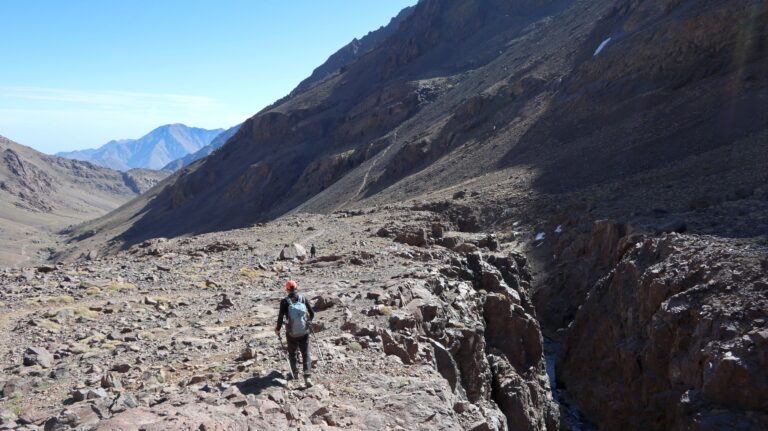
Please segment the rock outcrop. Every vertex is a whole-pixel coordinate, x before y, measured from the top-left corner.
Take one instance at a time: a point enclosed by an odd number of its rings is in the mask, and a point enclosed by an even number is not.
[[[387,429],[558,430],[558,410],[551,396],[542,351],[542,338],[527,296],[531,277],[524,257],[517,253],[476,251],[466,255],[435,244],[406,245],[374,234],[373,222],[400,227],[403,232],[434,231],[428,224],[412,222],[435,218],[428,213],[407,210],[390,212],[364,211],[323,216],[304,214],[241,230],[177,239],[155,238],[119,253],[77,263],[0,273],[0,307],[7,311],[7,325],[0,326],[0,351],[5,373],[0,379],[0,426],[52,429],[260,429],[307,428]],[[314,387],[309,388],[285,379],[288,373],[285,353],[273,332],[282,286],[287,278],[296,279],[316,310],[312,338]],[[329,259],[279,260],[278,252],[295,232],[309,232]]]
[[[591,419],[607,429],[667,429],[671,430],[762,429],[768,427],[768,382],[765,371],[768,366],[767,345],[768,300],[765,293],[768,286],[766,250],[734,241],[704,236],[668,234],[657,238],[645,237],[632,245],[615,267],[591,288],[568,331],[558,366],[558,379]]]
[[[544,243],[547,254],[552,256],[551,261],[545,262],[545,276],[538,280],[533,299],[541,321],[552,331],[566,327],[574,318],[579,308],[584,302],[592,286],[615,266],[636,238],[630,225],[610,220],[602,220],[591,222],[583,220],[565,220],[559,223],[549,232],[544,233],[550,235]]]

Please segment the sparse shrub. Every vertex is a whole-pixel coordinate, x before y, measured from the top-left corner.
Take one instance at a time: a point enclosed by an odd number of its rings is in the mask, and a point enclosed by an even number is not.
[[[131,283],[118,282],[114,282],[109,284],[106,288],[108,291],[113,292],[118,292],[126,290],[135,290],[136,286],[135,285]]]
[[[38,326],[42,328],[46,329],[52,332],[59,332],[61,329],[61,325],[52,321],[45,319],[40,319],[42,320],[38,321]]]
[[[240,273],[241,277],[249,279],[255,279],[263,275],[259,271],[249,267],[245,267],[240,270]]]
[[[74,298],[65,294],[64,296],[49,297],[41,298],[41,302],[44,302],[48,304],[55,305],[71,304],[74,302]]]
[[[99,314],[98,312],[85,308],[76,308],[74,312],[75,315],[84,317],[89,318],[98,318]]]
[[[156,337],[155,333],[151,331],[142,331],[138,333],[139,338],[146,340],[155,339]]]

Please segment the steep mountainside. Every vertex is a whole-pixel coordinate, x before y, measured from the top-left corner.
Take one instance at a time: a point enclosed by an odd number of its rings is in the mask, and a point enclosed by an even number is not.
[[[422,0],[385,40],[248,119],[224,146],[111,214],[73,229],[73,243],[58,256],[71,259],[92,248],[119,253],[105,258],[103,269],[81,270],[110,293],[127,281],[147,292],[172,290],[199,299],[195,289],[233,289],[261,300],[286,276],[304,277],[319,288],[347,293],[353,303],[315,298],[335,309],[327,322],[335,346],[359,352],[373,345],[377,373],[387,369],[384,356],[397,356],[405,365],[426,365],[401,384],[388,379],[384,395],[345,385],[351,373],[368,388],[378,384],[368,362],[341,360],[324,369],[331,381],[341,381],[336,405],[366,399],[356,411],[378,410],[380,420],[369,422],[333,405],[322,409],[291,389],[275,389],[279,356],[268,353],[259,377],[279,406],[269,405],[226,354],[202,360],[206,372],[192,368],[181,373],[191,390],[172,391],[135,381],[148,367],[130,368],[132,389],[170,395],[147,398],[119,420],[159,423],[178,414],[195,427],[217,415],[191,418],[203,403],[221,405],[230,419],[255,426],[328,421],[327,413],[342,414],[357,428],[556,429],[558,420],[546,388],[551,381],[565,426],[584,416],[600,429],[653,430],[765,429],[768,425],[766,377],[768,229],[768,13],[765,2],[751,0]],[[157,362],[183,344],[197,356],[231,348],[225,336],[211,349],[193,347],[222,330],[212,326],[215,314],[197,308],[186,315],[204,322],[177,326],[196,338],[178,342],[168,333],[179,314],[149,297],[141,307],[125,302],[122,313],[143,307],[154,316],[143,321],[171,346],[157,346]],[[282,243],[319,241],[330,253],[301,263],[275,263]],[[412,393],[437,413],[426,418],[405,407],[376,404],[418,381]],[[109,405],[93,399],[77,408],[97,421],[124,409],[117,394]],[[141,345],[112,351],[141,353],[156,333],[126,337],[120,332],[105,337]],[[58,352],[91,352],[61,337],[48,345]],[[49,278],[73,296],[86,294],[56,273]],[[443,395],[431,383],[438,372],[459,402]],[[229,322],[222,316],[215,321],[234,331],[264,323]],[[226,386],[228,379],[257,397],[244,400]],[[95,337],[86,340],[101,349],[120,349]],[[34,314],[14,295],[13,309]],[[405,410],[409,424],[388,415]],[[63,411],[51,425],[73,420]],[[417,295],[411,286],[415,279],[424,282]],[[18,334],[36,334],[17,323]],[[77,263],[62,269],[78,275]],[[216,376],[216,365],[232,371]],[[199,243],[225,237],[232,242]],[[397,363],[397,373],[414,371]],[[270,347],[258,339],[259,353]],[[42,290],[49,279],[37,276]]]
[[[703,215],[717,217],[715,207],[738,189],[752,190],[766,180],[764,134],[768,111],[753,108],[766,105],[765,11],[752,2],[690,1],[474,1],[421,1],[394,34],[339,72],[295,93],[247,120],[225,148],[181,176],[146,205],[132,207],[143,215],[125,211],[113,214],[101,225],[87,226],[132,243],[154,236],[170,236],[246,225],[294,210],[327,211],[361,202],[384,203],[418,196],[425,192],[456,187],[471,179],[491,175],[499,190],[521,202],[513,214],[525,218],[540,217],[542,201],[561,207],[602,200],[596,211],[605,216],[638,217],[660,207],[668,214],[687,211],[703,202]],[[729,227],[706,222],[702,228],[721,232]],[[729,234],[754,235],[754,229]]]
[[[99,148],[77,151],[57,153],[57,156],[79,160],[89,161],[98,165],[124,171],[134,168],[161,169],[169,162],[195,152],[207,145],[217,136],[222,133],[223,129],[209,130],[191,127],[181,124],[172,124],[159,127],[138,139],[113,140]]]
[[[399,26],[413,11],[414,7],[407,7],[400,12],[396,17],[392,18],[388,24],[368,33],[368,34],[360,39],[356,38],[333,54],[321,65],[315,69],[311,75],[299,84],[292,94],[296,94],[304,91],[316,83],[339,71],[344,67],[356,60],[376,47],[385,40],[396,32]]]
[[[162,169],[173,172],[182,168],[196,161],[206,157],[212,153],[212,152],[221,147],[238,131],[241,125],[236,125],[222,132],[218,135],[207,145],[194,153],[188,154],[165,165]]]
[[[2,245],[0,249],[0,263],[5,265],[38,260],[36,254],[39,249],[52,246],[51,233],[55,230],[102,215],[152,187],[168,175],[165,171],[133,170],[123,173],[95,166],[87,162],[77,161],[42,154],[0,136],[0,198],[0,237]]]

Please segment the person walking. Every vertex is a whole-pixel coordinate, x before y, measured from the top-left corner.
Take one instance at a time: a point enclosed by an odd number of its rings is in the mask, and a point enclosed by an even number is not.
[[[311,322],[314,317],[314,312],[309,301],[303,295],[298,293],[298,283],[293,280],[288,280],[285,285],[287,296],[280,303],[277,324],[275,333],[279,338],[284,319],[286,319],[286,336],[290,367],[293,379],[298,377],[297,357],[300,350],[302,358],[303,374],[306,387],[312,387],[311,372],[310,329]]]

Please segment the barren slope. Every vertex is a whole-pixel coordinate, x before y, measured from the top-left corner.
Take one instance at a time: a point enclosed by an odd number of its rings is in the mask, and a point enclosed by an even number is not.
[[[468,256],[434,244],[444,239],[423,232],[442,217],[429,212],[397,210],[351,216],[347,214],[291,216],[262,226],[181,239],[148,241],[117,255],[84,263],[2,273],[0,344],[5,374],[0,380],[0,425],[26,424],[47,429],[285,429],[295,427],[311,430],[338,428],[360,430],[462,429],[487,430],[515,429],[556,430],[558,421],[545,370],[541,335],[528,298],[529,276],[524,257],[508,250]],[[273,332],[283,284],[288,277],[296,279],[318,313],[314,321],[315,387],[307,388],[299,381],[286,382],[288,371],[283,351]],[[285,241],[318,245],[319,258],[300,261],[280,261],[276,259]],[[422,246],[410,246],[376,233],[382,227],[409,236],[422,235]],[[446,238],[477,243],[485,237],[444,231]]]
[[[339,71],[294,93],[246,121],[226,147],[201,163],[190,167],[137,212],[115,213],[102,223],[82,227],[99,231],[98,241],[114,238],[129,245],[154,236],[172,236],[243,226],[297,209],[327,211],[365,201],[382,204],[451,188],[489,174],[500,202],[520,202],[527,208],[540,200],[563,206],[601,201],[591,209],[603,215],[625,218],[646,214],[658,207],[670,214],[718,206],[733,196],[750,198],[765,181],[765,130],[768,123],[766,104],[765,10],[748,1],[666,1],[638,2],[578,1],[427,1],[420,2],[392,36]],[[751,229],[730,231],[727,226],[707,226],[718,234],[750,236],[762,231],[764,223]],[[532,218],[540,214],[514,213],[521,218]],[[559,210],[544,206],[548,215]]]
[[[0,163],[0,210],[0,263],[6,265],[38,262],[49,257],[50,250],[44,251],[42,255],[37,255],[41,250],[56,247],[54,233],[62,228],[100,216],[112,210],[158,183],[167,173],[145,170],[133,170],[123,173],[95,166],[90,163],[70,160],[42,154],[0,136],[0,149],[2,156]]]

